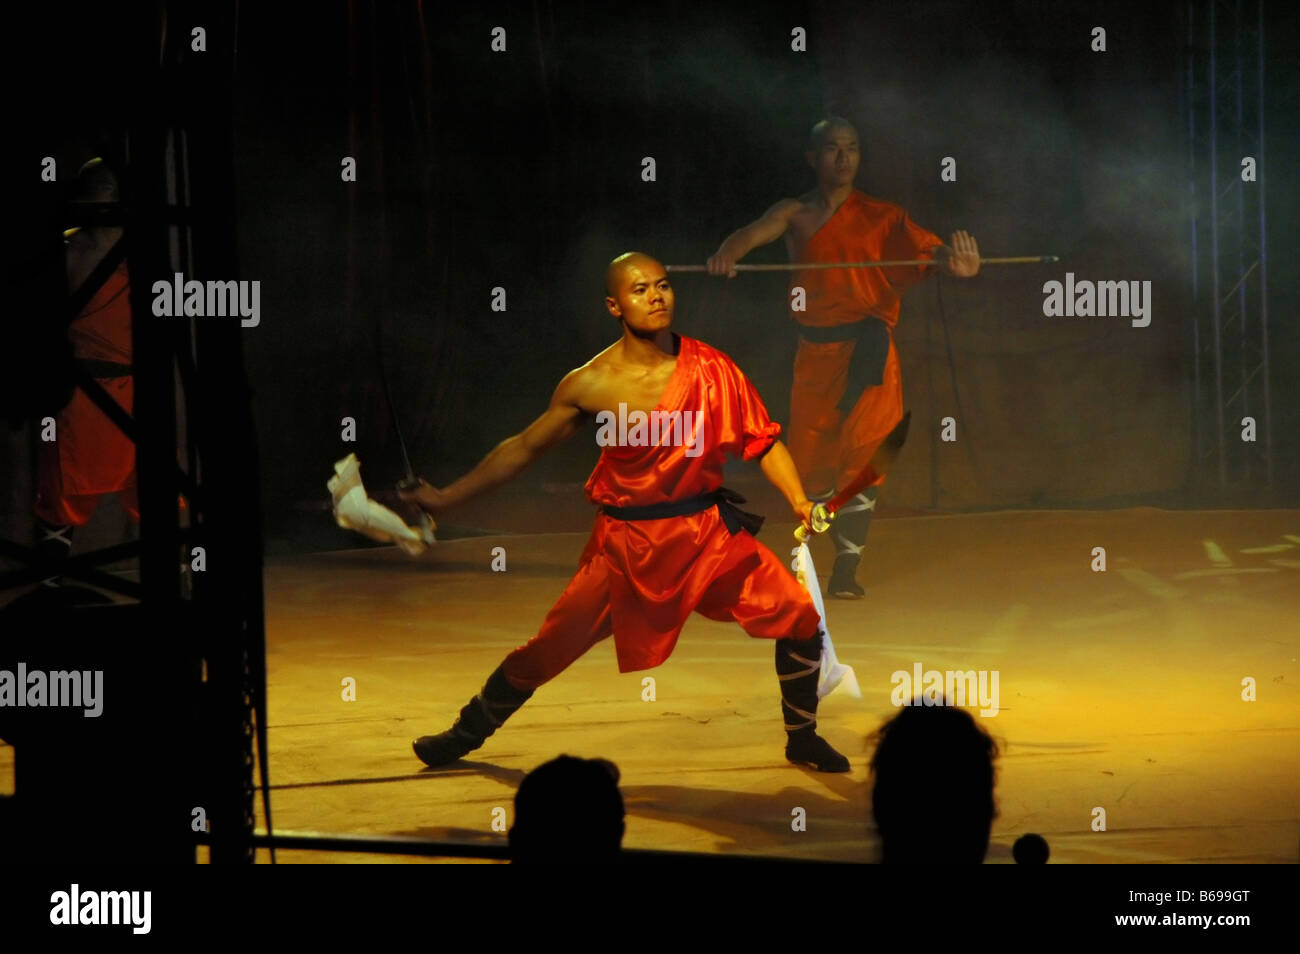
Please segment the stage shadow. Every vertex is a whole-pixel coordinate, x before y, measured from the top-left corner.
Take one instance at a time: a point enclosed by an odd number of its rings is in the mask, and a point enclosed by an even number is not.
[[[865,784],[846,775],[832,775],[799,769],[827,786],[827,795],[789,786],[775,792],[753,792],[671,785],[620,785],[627,816],[683,825],[714,837],[711,850],[720,854],[757,855],[779,854],[812,859],[876,861],[879,845],[870,819],[869,796]],[[460,761],[444,768],[430,769],[398,780],[479,774],[517,789],[526,772],[482,762]],[[391,834],[460,841],[460,828],[421,826],[414,829],[396,831]],[[494,840],[479,830],[470,830],[473,843]],[[860,842],[861,851],[846,852],[845,843]],[[794,826],[795,809],[803,809],[801,827]],[[700,851],[698,847],[682,846],[674,850]],[[834,851],[818,851],[833,844]]]
[[[802,788],[786,787],[778,791],[761,793],[673,786],[624,786],[622,790],[627,816],[680,824],[715,836],[713,850],[721,853],[748,854],[792,853],[805,857],[818,857],[817,847],[829,841],[841,846],[846,839],[862,841],[862,861],[874,861],[877,855],[875,831],[870,819],[869,794],[861,782],[848,799],[815,793]],[[803,809],[804,830],[795,829],[795,809]],[[845,860],[843,848],[834,852],[835,860]]]

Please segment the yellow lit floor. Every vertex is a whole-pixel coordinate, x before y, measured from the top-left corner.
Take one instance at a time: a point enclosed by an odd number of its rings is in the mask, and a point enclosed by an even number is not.
[[[1059,511],[876,519],[870,533],[865,601],[828,603],[830,631],[842,659],[855,667],[865,696],[859,702],[836,694],[821,703],[821,732],[854,762],[848,775],[822,775],[786,764],[771,644],[749,639],[738,627],[692,616],[672,659],[656,672],[620,675],[608,640],[546,686],[469,761],[437,772],[423,768],[409,749],[413,736],[442,731],[508,651],[531,636],[571,575],[586,534],[558,533],[444,541],[419,560],[387,548],[272,560],[266,568],[271,770],[276,828],[298,831],[416,835],[483,842],[505,839],[492,829],[493,808],[511,814],[514,789],[525,771],[560,753],[611,758],[622,769],[628,847],[874,861],[877,843],[869,815],[866,735],[892,714],[890,674],[897,670],[997,670],[1001,711],[981,721],[1000,742],[998,806],[988,862],[1006,863],[1017,836],[1034,831],[1048,838],[1054,863],[1295,862],[1300,859],[1300,634],[1300,511],[1178,512],[1141,509],[1107,512]],[[784,557],[792,526],[771,520],[759,538]],[[282,852],[279,861],[363,862],[376,856]],[[507,572],[491,572],[491,550],[505,547]],[[792,809],[806,809],[807,831],[792,831]],[[641,700],[645,675],[656,678],[656,701]],[[830,542],[815,550],[819,570],[830,569]],[[1093,547],[1105,547],[1107,570],[1093,572]],[[1106,809],[1107,831],[1091,830],[1097,807]],[[1244,679],[1254,680],[1256,701],[1242,701]],[[341,698],[347,678],[355,680],[355,702]],[[941,766],[917,785],[943,784]]]

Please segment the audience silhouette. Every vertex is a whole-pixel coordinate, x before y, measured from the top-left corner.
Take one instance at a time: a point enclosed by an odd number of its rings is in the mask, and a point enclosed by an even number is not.
[[[546,862],[576,863],[611,862],[618,860],[625,828],[623,800],[618,787],[619,769],[606,759],[586,759],[562,755],[532,770],[522,781],[516,793],[514,823],[509,833],[511,856],[515,863]]]
[[[915,864],[983,863],[993,821],[997,814],[994,798],[996,742],[966,710],[945,704],[927,706],[919,696],[872,735],[877,747],[869,765],[873,781],[872,810],[881,841],[881,862]]]

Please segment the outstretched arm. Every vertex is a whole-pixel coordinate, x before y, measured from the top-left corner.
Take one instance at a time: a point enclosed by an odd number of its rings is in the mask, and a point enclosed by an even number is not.
[[[457,506],[510,481],[549,449],[571,436],[578,429],[583,412],[578,402],[582,384],[584,369],[578,369],[569,373],[558,385],[547,410],[522,432],[504,440],[467,474],[441,490],[428,484],[421,478],[419,487],[412,491],[398,491],[403,500],[414,502],[426,512],[434,513]]]
[[[722,242],[716,253],[707,260],[708,274],[732,277],[736,275],[734,267],[738,261],[755,248],[772,242],[781,237],[789,227],[791,215],[800,207],[799,201],[794,199],[784,199],[773,206],[757,220],[739,229]]]
[[[779,440],[774,442],[761,459],[760,466],[765,476],[788,500],[796,517],[811,530],[810,515],[813,503],[807,498],[793,461],[786,446]]]

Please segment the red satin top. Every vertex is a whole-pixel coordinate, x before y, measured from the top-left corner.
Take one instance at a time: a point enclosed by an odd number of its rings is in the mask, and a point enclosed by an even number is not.
[[[62,477],[62,493],[70,495],[92,495],[112,492],[134,484],[135,446],[79,388],[57,418],[57,448]],[[132,343],[128,264],[122,262],[69,326],[68,333],[75,357],[131,364]],[[133,409],[133,377],[125,376],[99,380],[99,385],[130,415]]]
[[[798,262],[852,262],[925,258],[932,258],[934,249],[944,244],[937,235],[913,223],[903,208],[855,190],[807,243]],[[892,330],[898,320],[901,302],[900,291],[907,285],[922,279],[930,266],[900,266],[888,268],[829,269],[793,272],[791,287],[802,286],[806,292],[806,311],[791,311],[792,318],[803,324],[819,328],[854,323],[869,315],[883,319]]]
[[[580,563],[599,558],[607,563],[613,631],[620,672],[652,668],[668,659],[684,623],[714,579],[746,560],[755,561],[756,540],[747,532],[729,534],[716,507],[695,514],[630,522],[599,514]],[[661,433],[659,446],[606,446],[585,487],[588,498],[596,504],[639,506],[689,498],[720,487],[724,462],[729,456],[752,460],[767,452],[780,434],[780,424],[771,421],[762,400],[741,371],[725,354],[696,339],[678,335],[680,346],[676,365],[656,411],[692,411],[698,457],[687,455],[688,446],[672,446],[673,435]]]

